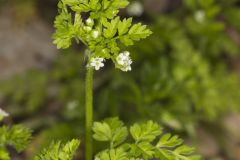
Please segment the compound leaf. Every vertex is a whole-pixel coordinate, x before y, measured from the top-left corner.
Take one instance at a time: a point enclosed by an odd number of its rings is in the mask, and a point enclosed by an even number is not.
[[[111,141],[111,142],[113,146],[114,147],[122,143],[126,138],[128,134],[127,128],[124,125],[122,121],[121,121],[117,118],[111,118],[104,120],[104,122],[103,123],[95,122],[93,127],[94,135],[93,135],[96,140],[101,141]]]
[[[95,140],[102,141],[110,141],[112,136],[110,127],[107,123],[103,122],[102,123],[98,122],[94,122],[93,127],[94,134],[93,136]]]
[[[118,17],[112,20],[111,21],[111,22],[104,24],[106,25],[106,29],[104,30],[104,34],[105,38],[109,38],[109,39],[115,36],[113,35],[116,35],[119,21],[121,19]]]
[[[148,121],[148,122],[141,124],[134,124],[130,129],[131,134],[133,137],[137,142],[142,141],[146,141],[150,142],[153,141],[156,137],[160,135],[162,131],[161,132],[161,127],[156,123],[155,123],[152,121]]]
[[[35,157],[34,156],[34,160],[72,160],[74,157],[76,151],[80,144],[80,141],[76,139],[74,139],[65,144],[61,144],[61,142],[52,143],[49,147],[43,150],[40,154]]]
[[[127,18],[129,19],[123,19],[123,21],[120,21],[118,25],[118,32],[119,36],[120,36],[128,32],[130,25],[131,27],[132,22],[132,18]]]
[[[147,26],[145,25],[143,25],[140,23],[133,25],[129,31],[129,36],[130,36],[132,40],[139,41],[137,40],[143,39],[147,37],[153,33],[148,29],[147,30]]]
[[[171,136],[171,134],[167,134],[163,135],[157,144],[157,147],[175,147],[181,144],[182,144],[183,140],[181,139],[177,136]]]

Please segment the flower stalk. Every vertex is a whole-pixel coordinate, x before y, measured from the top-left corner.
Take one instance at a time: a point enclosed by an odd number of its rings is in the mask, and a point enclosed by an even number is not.
[[[93,72],[94,72],[92,67],[87,67],[86,79],[85,84],[85,102],[86,106],[85,110],[86,116],[86,130],[85,135],[86,145],[85,152],[86,160],[92,160],[93,151],[92,150],[92,132],[93,114]]]

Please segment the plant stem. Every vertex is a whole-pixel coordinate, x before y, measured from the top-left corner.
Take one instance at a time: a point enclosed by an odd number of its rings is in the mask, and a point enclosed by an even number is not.
[[[92,146],[92,132],[93,114],[93,90],[93,69],[94,68],[91,67],[87,68],[87,69],[85,89],[86,99],[85,98],[86,107],[86,111],[85,109],[86,115],[86,130],[85,134],[86,145],[85,154],[86,160],[92,160],[93,155]]]

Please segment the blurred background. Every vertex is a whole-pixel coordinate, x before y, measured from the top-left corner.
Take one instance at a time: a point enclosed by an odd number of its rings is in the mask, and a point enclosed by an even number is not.
[[[133,16],[136,22],[142,22],[149,25],[154,34],[130,48],[134,63],[132,72],[124,73],[114,68],[113,64],[109,63],[105,68],[95,74],[94,91],[95,121],[112,116],[118,116],[127,124],[151,119],[160,123],[166,130],[184,137],[189,144],[196,146],[198,152],[207,160],[240,160],[240,154],[240,17],[240,0],[133,0],[127,9],[121,11],[121,17]],[[26,151],[20,155],[12,151],[13,160],[29,159],[51,140],[61,139],[66,140],[77,137],[84,138],[84,79],[85,73],[84,46],[75,44],[71,49],[59,50],[52,44],[53,22],[57,12],[57,0],[0,0],[0,107],[12,115],[6,120],[6,124],[20,123],[32,128],[34,136],[30,145]],[[78,155],[78,159],[82,159],[84,146],[82,142]],[[95,150],[101,149],[101,145],[95,144]]]

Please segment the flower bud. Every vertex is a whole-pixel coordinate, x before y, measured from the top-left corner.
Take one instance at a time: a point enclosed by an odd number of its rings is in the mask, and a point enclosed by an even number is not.
[[[83,28],[86,32],[90,32],[92,29],[92,28],[88,26],[84,26],[84,28]]]
[[[92,37],[96,39],[97,37],[98,39],[99,34],[100,33],[96,30],[95,29],[92,33]]]
[[[90,18],[89,17],[86,21],[86,23],[87,25],[92,27],[94,25],[94,21]]]

